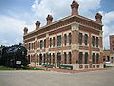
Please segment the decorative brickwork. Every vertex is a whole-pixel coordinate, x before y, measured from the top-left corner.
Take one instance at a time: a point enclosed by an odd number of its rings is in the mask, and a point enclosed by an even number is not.
[[[41,27],[38,26],[40,26],[40,22],[38,20],[36,23],[36,29],[33,31],[29,33],[27,28],[24,28],[24,33],[23,40],[24,44],[28,51],[28,55],[30,58],[30,63],[33,62],[39,63],[37,64],[39,65],[43,65],[41,64],[47,63],[52,64],[58,67],[59,65],[60,64],[79,65],[77,64],[82,65],[77,68],[92,68],[93,66],[92,67],[93,62],[96,64],[102,63],[102,59],[101,61],[102,55],[102,47],[103,49],[102,40],[102,17],[98,12],[95,17],[95,21],[84,17],[79,15],[78,12],[78,8],[79,4],[74,0],[73,1],[71,5],[72,12],[70,16],[64,18],[58,21],[53,22],[53,18],[52,15],[48,15],[46,19],[47,20],[47,24],[45,26]],[[82,56],[79,56],[80,51],[82,54]],[[95,40],[92,39],[94,38]],[[79,35],[80,34],[82,35]]]

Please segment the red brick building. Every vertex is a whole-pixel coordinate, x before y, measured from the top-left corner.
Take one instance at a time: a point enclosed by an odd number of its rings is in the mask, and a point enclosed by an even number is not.
[[[106,63],[110,63],[107,65],[112,66],[114,66],[114,35],[110,35],[109,37],[110,45],[110,49],[108,50],[103,50],[103,62]]]
[[[95,21],[84,17],[80,15],[79,16],[78,10],[79,4],[74,0],[71,5],[72,12],[71,12],[70,16],[64,18],[58,21],[53,22],[53,18],[52,15],[48,15],[46,19],[47,20],[47,24],[45,26],[41,27],[40,28],[40,23],[38,20],[36,23],[36,29],[33,31],[29,33],[28,34],[28,30],[25,26],[24,30],[24,34],[23,39],[25,47],[28,49],[28,58],[31,64],[33,63],[37,63],[39,65],[46,63],[48,61],[49,64],[53,64],[57,66],[57,64],[66,64],[73,65],[74,70],[75,69],[80,68],[89,68],[89,67],[93,68],[98,67],[96,68],[101,67],[100,65],[102,62],[102,54],[103,50],[102,39],[102,32],[103,34],[102,27],[102,16],[98,13],[96,13],[95,17]]]
[[[111,52],[114,52],[114,35],[110,35],[110,48]]]

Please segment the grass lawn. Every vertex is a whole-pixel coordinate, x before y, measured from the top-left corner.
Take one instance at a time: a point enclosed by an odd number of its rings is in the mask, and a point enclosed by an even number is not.
[[[3,66],[0,66],[0,70],[16,70],[16,68],[12,68]]]
[[[16,69],[18,68],[15,68],[7,67],[3,66],[0,66],[0,70],[45,70],[41,68],[28,67],[20,68]]]

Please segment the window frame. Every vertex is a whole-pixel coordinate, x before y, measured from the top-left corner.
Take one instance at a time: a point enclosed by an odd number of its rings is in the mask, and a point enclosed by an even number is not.
[[[57,47],[61,47],[62,41],[62,37],[63,36],[59,35],[57,37]]]
[[[79,45],[82,45],[83,39],[82,41],[83,37],[83,35],[80,31],[79,33],[78,36],[78,41]]]

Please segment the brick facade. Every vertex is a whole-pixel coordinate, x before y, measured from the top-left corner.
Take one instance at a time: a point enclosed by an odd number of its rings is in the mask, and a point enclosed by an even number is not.
[[[111,52],[114,52],[114,35],[110,35],[110,48]]]
[[[79,15],[78,12],[78,8],[79,4],[74,0],[72,4],[71,3],[71,8],[72,10],[71,15],[60,20],[55,22],[53,22],[53,17],[50,15],[48,15],[46,19],[47,21],[47,25],[40,27],[40,23],[38,20],[36,23],[36,29],[33,31],[29,33],[27,31],[29,30],[26,28],[24,29],[24,33],[23,40],[24,44],[28,51],[28,58],[30,61],[30,63],[38,63],[38,65],[48,62],[51,64],[55,64],[55,65],[59,63],[64,64],[98,64],[102,63],[102,59],[101,61],[103,51],[102,39],[102,17],[98,12],[95,17],[95,21],[84,17]],[[80,33],[81,35],[78,34]]]

